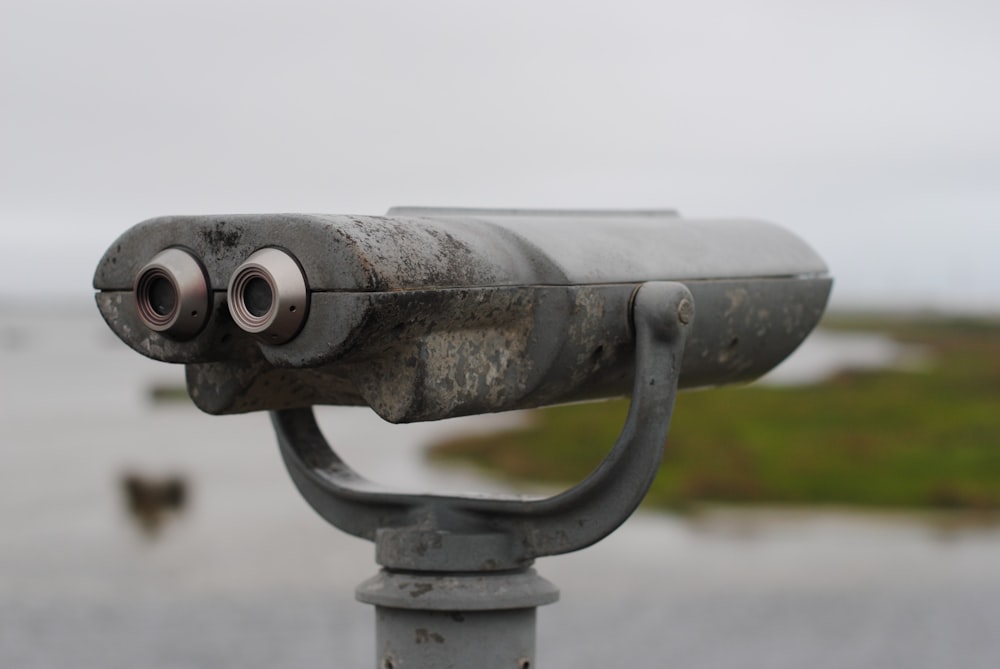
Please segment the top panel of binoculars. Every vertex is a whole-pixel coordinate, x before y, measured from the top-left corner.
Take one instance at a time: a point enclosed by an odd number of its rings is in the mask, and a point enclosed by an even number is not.
[[[706,385],[754,378],[772,367],[798,345],[821,316],[831,286],[825,264],[807,245],[781,228],[762,222],[734,220],[686,220],[670,212],[608,212],[394,209],[387,216],[271,215],[164,217],[138,224],[113,243],[98,266],[94,281],[100,309],[114,332],[137,351],[160,360],[188,364],[188,388],[199,407],[215,414],[322,404],[367,404],[392,421],[422,420],[626,393],[631,375],[630,297],[639,284],[651,281],[682,281],[694,295],[697,315],[685,355],[681,385]]]

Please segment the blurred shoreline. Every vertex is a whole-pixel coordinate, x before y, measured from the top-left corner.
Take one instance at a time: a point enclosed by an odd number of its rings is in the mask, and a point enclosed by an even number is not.
[[[372,546],[326,526],[298,495],[284,471],[266,415],[206,416],[186,402],[151,403],[147,390],[154,385],[181,386],[184,368],[145,359],[115,341],[95,311],[1,312],[0,332],[22,332],[15,346],[0,346],[3,379],[0,402],[0,526],[0,666],[150,667],[207,666],[272,667],[369,666],[374,642],[370,608],[353,601],[353,587],[376,571]],[[686,669],[743,666],[752,655],[764,666],[807,666],[820,655],[832,666],[874,666],[885,656],[916,669],[941,667],[939,647],[952,648],[949,660],[971,667],[989,667],[1000,654],[1000,641],[992,630],[1000,611],[1000,527],[964,514],[888,513],[835,508],[734,508],[715,506],[687,515],[641,511],[605,541],[580,553],[541,560],[536,567],[562,589],[564,601],[540,611],[539,664],[555,669],[648,662],[650,656],[683,657]],[[508,491],[508,485],[467,469],[433,466],[423,457],[427,445],[454,435],[506,430],[524,419],[524,413],[399,426],[386,424],[365,408],[323,408],[318,412],[324,431],[349,463],[376,481],[414,491]],[[132,524],[121,493],[121,476],[135,472],[153,480],[181,476],[186,483],[184,506],[165,520],[153,538]]]

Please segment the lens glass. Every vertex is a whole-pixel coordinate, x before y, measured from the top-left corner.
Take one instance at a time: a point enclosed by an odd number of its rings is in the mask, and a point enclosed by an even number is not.
[[[254,317],[260,318],[265,316],[270,311],[273,300],[273,292],[271,286],[265,279],[258,277],[252,277],[246,284],[243,293],[243,301],[246,308]]]
[[[150,283],[148,289],[148,296],[149,304],[154,312],[160,316],[166,317],[171,314],[176,307],[178,298],[177,293],[172,283],[166,278],[162,276],[156,276]]]

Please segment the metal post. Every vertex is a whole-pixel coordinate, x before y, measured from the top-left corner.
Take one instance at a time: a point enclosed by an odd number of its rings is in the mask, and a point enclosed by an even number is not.
[[[509,572],[478,574],[412,573],[384,570],[361,585],[357,591],[358,600],[376,606],[376,648],[380,669],[403,667],[417,669],[440,669],[448,667],[477,667],[481,669],[526,669],[535,666],[536,607],[557,601],[558,589],[531,569]]]

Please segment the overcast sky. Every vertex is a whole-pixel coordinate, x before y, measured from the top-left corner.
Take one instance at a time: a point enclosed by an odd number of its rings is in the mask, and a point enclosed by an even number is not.
[[[771,220],[795,231],[820,251],[837,279],[834,304],[1000,310],[1000,1],[964,0],[609,2],[427,1],[139,2],[0,0],[0,298],[26,294],[87,296],[98,257],[120,232],[136,222],[161,214],[289,211],[377,214],[399,204],[517,207],[675,207],[689,217],[751,217]]]

